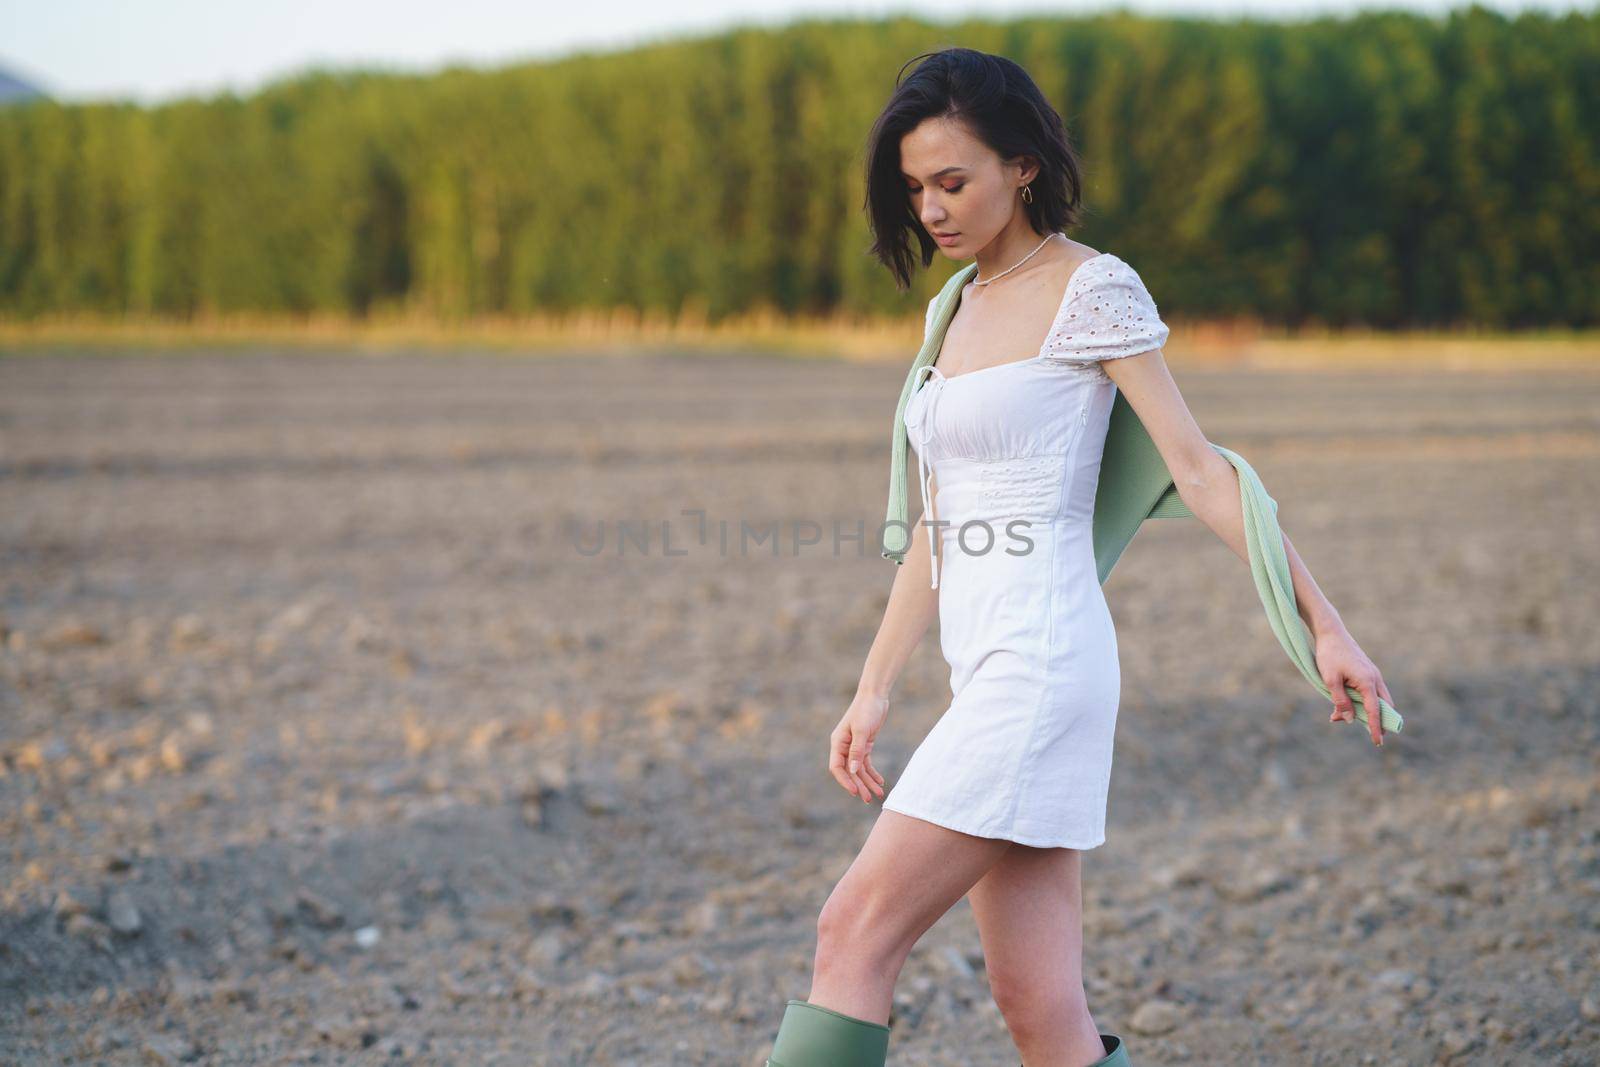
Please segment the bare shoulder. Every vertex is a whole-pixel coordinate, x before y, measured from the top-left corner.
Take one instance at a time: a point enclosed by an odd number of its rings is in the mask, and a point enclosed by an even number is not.
[[[1058,243],[1065,254],[1065,260],[1074,263],[1079,263],[1085,260],[1099,256],[1102,252],[1085,244],[1063,237],[1062,241]]]
[[[1066,289],[1071,278],[1082,264],[1101,255],[1098,250],[1062,235],[1061,239],[1053,242],[1036,257],[1036,265],[1030,264],[1015,276],[1019,281],[1025,277],[1032,278],[1030,282],[1016,287],[1017,292],[1025,294],[1024,300],[1049,303],[1052,311]],[[963,287],[963,303],[978,288],[970,279]]]
[[[1074,275],[1083,264],[1101,255],[1100,251],[1081,243],[1064,238],[1057,242],[1058,250],[1048,266],[1046,289],[1048,294],[1052,294],[1057,301],[1065,291]]]

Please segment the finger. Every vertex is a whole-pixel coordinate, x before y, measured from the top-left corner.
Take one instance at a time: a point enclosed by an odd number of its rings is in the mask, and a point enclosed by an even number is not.
[[[853,795],[857,793],[853,778],[847,772],[845,767],[849,746],[848,736],[834,738],[830,754],[829,771],[841,785],[845,789]]]
[[[885,794],[883,788],[885,780],[882,774],[874,767],[869,753],[865,761],[866,768],[870,775],[869,784],[880,798]]]
[[[1342,675],[1336,675],[1330,680],[1324,680],[1330,692],[1330,697],[1334,706],[1334,719],[1342,721],[1351,721],[1354,716],[1353,705],[1345,690],[1344,679]]]
[[[851,776],[859,785],[859,797],[865,803],[869,803],[870,792],[863,769],[864,760],[868,750],[866,744],[858,740],[852,744],[849,761],[848,770]]]
[[[1367,713],[1369,732],[1375,744],[1381,747],[1383,734],[1381,710],[1378,701],[1376,689],[1372,681],[1364,680],[1361,684],[1361,692]]]
[[[882,790],[878,780],[877,772],[872,768],[870,751],[864,754],[862,762],[862,768],[859,775],[865,786],[867,799],[869,800],[876,795],[882,795]]]

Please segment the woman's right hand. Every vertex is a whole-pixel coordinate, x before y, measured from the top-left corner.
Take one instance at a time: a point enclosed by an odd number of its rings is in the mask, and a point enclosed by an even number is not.
[[[829,769],[838,782],[850,793],[869,803],[873,790],[880,797],[884,796],[883,784],[885,780],[872,764],[871,753],[875,739],[888,713],[888,698],[859,691],[831,735]]]

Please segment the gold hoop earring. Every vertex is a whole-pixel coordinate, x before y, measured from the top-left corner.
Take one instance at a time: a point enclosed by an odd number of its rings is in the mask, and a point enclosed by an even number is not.
[[[1021,197],[1025,204],[1031,204],[1033,201],[1033,195],[1031,191],[1031,185],[1023,187]]]

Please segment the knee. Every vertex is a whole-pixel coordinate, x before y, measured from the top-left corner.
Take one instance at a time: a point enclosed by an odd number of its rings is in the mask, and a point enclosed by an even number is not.
[[[893,957],[897,940],[888,917],[870,896],[839,887],[826,901],[817,919],[817,955],[819,964],[856,965],[874,967]]]
[[[1030,976],[990,970],[989,981],[992,995],[1012,1034],[1035,1032],[1058,1032],[1064,1021],[1079,1016],[1088,1016],[1087,997],[1081,982],[1049,981],[1036,974]]]

